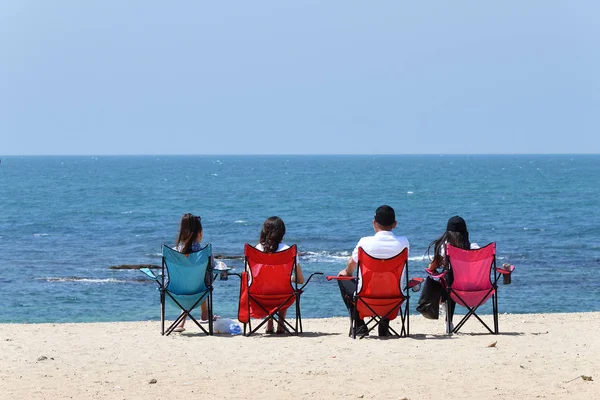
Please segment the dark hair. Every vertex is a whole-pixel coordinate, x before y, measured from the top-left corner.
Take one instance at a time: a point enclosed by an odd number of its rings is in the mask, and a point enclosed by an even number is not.
[[[393,208],[387,205],[382,205],[377,208],[374,216],[375,222],[385,228],[391,228],[396,220],[395,216],[395,212]]]
[[[202,232],[202,227],[201,220],[200,216],[194,216],[191,212],[183,215],[180,226],[180,231],[176,243],[176,247],[181,246],[180,253],[188,254],[192,252],[192,247],[194,243],[197,238],[198,234]]]
[[[464,224],[464,230],[456,231],[446,230],[441,237],[431,242],[428,247],[426,253],[430,258],[430,251],[433,246],[433,252],[434,250],[433,260],[437,261],[437,265],[447,267],[448,261],[447,263],[446,243],[456,247],[467,250],[470,249],[469,233],[466,229],[466,224]],[[440,253],[442,248],[444,248],[444,257],[442,257]],[[452,220],[456,218],[456,216],[449,219]]]
[[[262,246],[264,252],[272,253],[277,251],[279,245],[282,241],[285,234],[285,225],[282,219],[276,216],[273,216],[266,219],[261,230],[259,242]]]

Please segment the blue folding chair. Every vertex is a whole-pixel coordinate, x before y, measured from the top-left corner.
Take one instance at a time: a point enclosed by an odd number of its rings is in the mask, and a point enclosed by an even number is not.
[[[165,245],[162,246],[162,273],[157,276],[148,268],[139,269],[158,283],[160,293],[161,311],[161,335],[169,335],[184,318],[188,317],[207,335],[213,335],[213,313],[212,294],[213,288],[212,283],[217,275],[213,275],[212,262],[212,248],[210,244],[198,251],[187,254],[181,253]],[[183,310],[179,317],[165,330],[165,307],[166,299]],[[207,331],[190,313],[198,307],[207,300],[209,314]]]

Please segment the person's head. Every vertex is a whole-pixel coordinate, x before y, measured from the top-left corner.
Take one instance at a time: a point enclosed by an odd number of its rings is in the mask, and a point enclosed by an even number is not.
[[[285,225],[282,219],[276,216],[273,216],[266,219],[261,230],[259,242],[262,246],[265,252],[276,252],[280,243],[281,243],[285,234]]]
[[[433,246],[434,251],[434,260],[436,257],[441,265],[447,263],[441,257],[441,249],[444,248],[448,244],[463,249],[470,249],[469,235],[465,221],[462,217],[455,215],[448,220],[446,230],[441,237],[431,242],[427,250],[427,254]]]
[[[390,231],[396,227],[395,212],[393,208],[387,205],[382,205],[376,209],[373,222],[373,225],[376,232],[381,231]]]
[[[202,238],[202,225],[200,216],[195,216],[191,213],[187,213],[182,217],[180,225],[180,231],[177,239],[176,246],[181,246],[181,253],[187,254],[192,252],[192,247],[195,242],[201,242]]]
[[[447,243],[459,248],[468,249],[470,248],[469,235],[466,224],[465,220],[457,215],[452,217],[448,220],[446,229]]]

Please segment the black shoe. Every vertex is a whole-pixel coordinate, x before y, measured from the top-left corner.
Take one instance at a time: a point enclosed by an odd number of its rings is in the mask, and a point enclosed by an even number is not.
[[[388,336],[390,335],[389,328],[389,319],[383,317],[378,325],[378,332],[379,336]]]
[[[367,336],[369,335],[368,328],[366,324],[361,324],[363,325],[358,325],[355,329],[355,336],[358,337]],[[351,335],[350,335],[351,337],[353,336]]]

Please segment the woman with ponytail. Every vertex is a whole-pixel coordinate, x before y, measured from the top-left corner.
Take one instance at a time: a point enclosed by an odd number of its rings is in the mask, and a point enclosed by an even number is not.
[[[259,250],[268,253],[272,253],[282,251],[288,249],[290,246],[282,242],[285,232],[285,225],[282,219],[276,216],[268,217],[263,225],[260,235],[259,242],[255,247]],[[304,283],[304,278],[301,267],[297,258],[296,261],[296,268],[292,276],[292,281],[300,284]],[[286,332],[282,322],[286,315],[287,309],[282,309],[279,313],[281,318],[279,320],[276,333],[281,334]],[[274,333],[273,321],[269,319],[266,329],[266,333]]]

